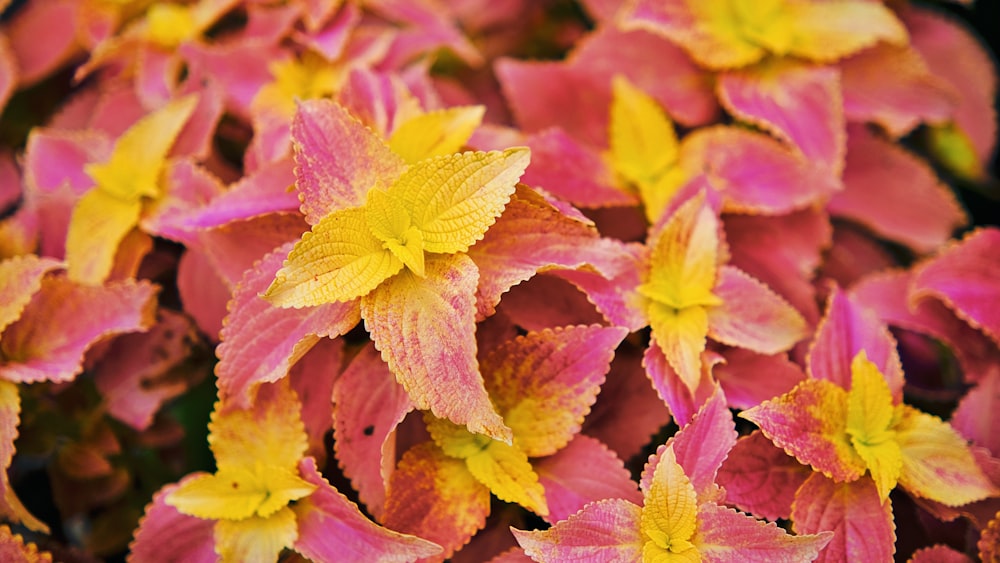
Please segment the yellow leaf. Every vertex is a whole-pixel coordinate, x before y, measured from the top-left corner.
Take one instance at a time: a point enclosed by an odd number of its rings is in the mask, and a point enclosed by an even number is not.
[[[544,489],[526,455],[516,444],[510,445],[492,439],[484,450],[465,459],[466,466],[477,480],[488,487],[493,494],[502,500],[519,504],[541,516],[546,516],[548,512]]]
[[[668,362],[692,392],[697,388],[701,377],[701,354],[705,349],[708,330],[708,315],[704,307],[696,306],[678,310],[653,301],[649,307],[648,312],[653,339],[660,345]]]
[[[295,114],[297,100],[315,99],[330,95],[339,90],[343,77],[342,70],[313,51],[307,51],[298,58],[293,57],[286,60],[272,62],[268,65],[268,69],[274,79],[260,88],[250,104],[253,111],[272,111],[280,115],[290,118]]]
[[[192,95],[172,101],[163,107],[143,117],[122,134],[114,145],[110,158],[105,163],[88,165],[84,170],[96,182],[96,188],[125,201],[137,200],[141,197],[157,198],[161,195],[160,176],[170,149],[197,105],[197,96]]]
[[[147,24],[146,35],[150,41],[164,48],[173,48],[183,42],[196,36],[199,32],[193,13],[189,7],[175,4],[160,2],[150,7],[147,13]]]
[[[185,514],[206,519],[230,519],[237,520],[251,517],[260,505],[267,499],[268,491],[253,472],[242,468],[235,468],[214,474],[203,474],[184,482],[166,498],[166,502]]]
[[[391,133],[388,143],[391,149],[410,165],[428,158],[453,154],[461,150],[481,122],[485,111],[485,106],[464,106],[433,111],[417,115],[405,121]]]
[[[222,403],[218,403],[209,423],[209,445],[216,459],[216,464],[220,471],[252,468],[263,460],[270,467],[280,467],[297,474],[299,463],[307,450],[307,438],[301,416],[302,406],[286,378],[274,384],[259,386],[253,409],[221,409]]]
[[[739,27],[739,34],[752,43],[765,48],[776,55],[783,55],[787,53],[792,43],[794,34],[794,23],[789,16],[785,0],[737,0],[733,2],[733,15]]]
[[[788,54],[818,62],[831,62],[850,55],[882,41],[897,45],[905,45],[908,41],[908,33],[893,11],[881,3],[854,0],[834,2],[789,2],[784,12],[794,35],[787,50]]]
[[[697,496],[693,486],[678,463],[672,447],[666,448],[661,454],[648,492],[644,501],[640,519],[641,531],[646,540],[643,561],[654,561],[697,560],[697,550],[692,541],[698,528],[697,512],[698,508]],[[672,557],[664,558],[660,553],[669,553]]]
[[[412,224],[421,231],[425,251],[435,253],[450,253],[463,252],[480,239],[503,211],[530,159],[530,151],[524,147],[490,152],[469,152],[426,159],[412,166],[388,189],[388,193],[410,214]]]
[[[903,463],[902,457],[894,426],[898,422],[897,409],[893,404],[891,392],[883,375],[875,364],[867,359],[865,352],[861,350],[852,361],[852,385],[848,395],[847,423],[846,430],[854,448],[865,462],[875,482],[882,500],[886,499],[898,480]]]
[[[307,233],[295,245],[264,296],[277,306],[286,307],[314,306],[339,301],[346,301],[365,295],[385,280],[399,272],[404,265],[372,232],[367,221],[364,207],[336,211],[325,216]]]
[[[374,188],[368,192],[365,208],[368,224],[373,234],[383,242],[383,247],[389,250],[413,272],[420,277],[425,277],[423,238],[421,231],[412,225],[409,214],[402,204],[395,197],[380,189]]]
[[[470,432],[464,426],[456,424],[448,420],[425,413],[424,418],[427,429],[436,445],[448,456],[463,460],[482,452],[489,446],[493,439],[487,436]]]
[[[678,155],[678,143],[672,122],[656,100],[632,84],[621,75],[616,75],[612,83],[612,100],[609,132],[611,156],[614,169],[627,180],[636,185],[653,184],[676,163]]]
[[[668,204],[676,193],[687,183],[690,175],[681,164],[669,169],[652,182],[640,182],[637,186],[647,219],[652,224],[656,224],[663,214]]]
[[[103,283],[112,270],[120,243],[138,223],[142,212],[142,202],[137,198],[127,200],[118,198],[96,187],[84,194],[73,209],[67,234],[66,247],[67,272],[70,279],[81,283],[96,285]]]
[[[298,537],[298,530],[295,513],[289,507],[285,507],[269,517],[253,517],[238,521],[226,520],[219,520],[214,527],[215,547],[223,562],[260,563],[273,563],[277,561],[282,550],[293,546]]]
[[[647,282],[639,287],[639,292],[650,299],[675,309],[697,306],[716,306],[722,302],[712,293],[715,286],[718,268],[718,251],[719,247],[718,220],[715,214],[705,202],[703,197],[699,196],[688,201],[679,208],[656,237],[650,259],[650,270]]]

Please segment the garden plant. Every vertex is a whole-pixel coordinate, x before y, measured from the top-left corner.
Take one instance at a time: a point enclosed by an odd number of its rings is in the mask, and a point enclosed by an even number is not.
[[[1000,17],[993,3],[896,0],[0,0],[0,561],[269,562],[549,562],[1000,561],[1000,230],[996,225],[997,63],[976,25]]]

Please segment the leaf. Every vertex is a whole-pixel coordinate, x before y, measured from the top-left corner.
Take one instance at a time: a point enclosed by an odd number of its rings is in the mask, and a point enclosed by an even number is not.
[[[898,145],[877,136],[860,127],[851,127],[848,131],[847,156],[843,176],[844,190],[833,196],[828,207],[831,214],[860,223],[880,236],[903,244],[921,253],[931,253],[945,243],[956,228],[963,226],[968,222],[968,218],[952,192],[937,176],[928,163]]]
[[[642,496],[620,458],[598,440],[584,435],[577,435],[563,448],[554,454],[533,461],[533,467],[545,492],[545,497],[549,512],[546,521],[554,524],[571,516],[589,503],[611,498],[619,498],[640,505]]]
[[[1000,308],[997,304],[1000,293],[1000,285],[997,281],[1000,269],[991,257],[1000,239],[1000,230],[993,228],[983,228],[966,235],[961,241],[949,245],[935,257],[921,264],[916,268],[912,282],[911,302],[916,302],[925,297],[931,296],[940,300],[970,325],[984,332],[996,343],[1000,344]]]
[[[790,360],[786,354],[765,355],[738,348],[733,348],[723,351],[724,360],[713,367],[713,375],[725,393],[728,405],[733,408],[742,410],[754,407],[762,402],[788,392],[797,384],[805,379],[805,375],[797,363]]]
[[[948,424],[933,416],[921,412],[904,404],[902,418],[896,428],[897,438],[902,456],[902,467],[899,477],[899,485],[916,497],[930,499],[949,506],[958,506],[1000,494],[1000,490],[984,475],[975,461],[964,439]]]
[[[81,286],[63,277],[52,277],[43,279],[41,288],[24,310],[19,320],[7,327],[0,342],[0,355],[5,359],[0,365],[0,377],[14,382],[69,381],[83,370],[83,360],[88,349],[103,338],[119,334],[146,330],[155,323],[156,295],[158,288],[145,281],[124,280],[101,286]]]
[[[965,394],[959,402],[950,420],[950,425],[965,438],[971,440],[973,444],[987,448],[995,457],[1000,451],[1000,418],[992,415],[1000,409],[1000,372],[993,372],[985,377],[974,387]]]
[[[260,386],[252,409],[223,408],[222,403],[217,403],[209,424],[209,445],[214,455],[219,472],[246,471],[261,463],[289,471],[295,471],[307,448],[307,439],[304,426],[300,416],[301,404],[286,379],[278,383]]]
[[[46,533],[50,533],[48,526],[30,513],[17,496],[9,480],[8,471],[16,451],[15,441],[19,435],[18,428],[20,422],[21,404],[18,386],[14,383],[0,378],[0,516],[9,521],[22,524],[30,530]]]
[[[93,189],[82,196],[74,207],[67,232],[66,249],[67,272],[71,280],[92,285],[98,285],[105,281],[111,273],[119,246],[129,233],[138,225],[142,209],[142,202],[138,199],[124,200],[99,189]]]
[[[709,320],[703,307],[695,306],[678,310],[670,308],[654,301],[649,308],[649,319],[652,330],[652,337],[659,347],[670,366],[691,393],[696,391],[702,376],[701,354],[705,349],[707,335],[709,331]]]
[[[469,430],[507,441],[511,438],[510,430],[495,411],[486,392],[476,356],[475,329],[475,289],[479,276],[474,263],[465,255],[457,254],[427,260],[426,278],[419,278],[407,271],[391,279],[361,300],[362,315],[366,326],[382,356],[417,408],[432,411],[436,416],[467,426]]]
[[[524,451],[519,448],[517,444],[509,445],[493,439],[484,449],[465,458],[466,466],[471,474],[480,482],[487,486],[496,497],[502,500],[518,504],[543,517],[548,514],[544,490]]]
[[[440,553],[441,548],[433,543],[410,535],[402,534],[376,524],[363,515],[356,505],[330,485],[317,469],[314,458],[305,458],[300,465],[300,471],[304,479],[316,487],[315,493],[292,507],[296,515],[298,537],[294,545],[295,551],[315,561],[340,561],[346,563],[403,563],[425,557],[430,557]]]
[[[809,160],[823,166],[836,176],[842,170],[846,148],[846,124],[841,99],[839,75],[835,69],[786,61],[773,61],[761,65],[721,74],[717,86],[719,98],[723,106],[738,119],[760,127],[796,148]]]
[[[897,435],[892,427],[901,413],[898,407],[894,407],[892,395],[885,378],[875,365],[867,359],[865,353],[861,350],[851,363],[852,381],[848,395],[847,422],[846,429],[855,450],[864,460],[876,484],[881,499],[885,501],[898,480],[903,462]]]
[[[799,463],[781,449],[773,445],[760,430],[755,432],[738,440],[719,469],[717,483],[726,490],[726,502],[756,516],[770,520],[789,519],[793,501],[796,491],[813,472],[810,468]]]
[[[283,549],[290,547],[295,543],[298,535],[294,511],[285,506],[278,512],[267,518],[256,516],[241,520],[221,520],[216,522],[214,536],[217,551],[224,561],[268,562],[276,560]]]
[[[394,130],[389,138],[389,147],[408,164],[412,165],[424,159],[453,154],[460,151],[481,123],[485,110],[485,106],[463,106],[432,111],[415,116],[405,121]]]
[[[579,432],[581,423],[595,400],[613,357],[615,349],[626,333],[621,327],[575,326],[530,333],[513,340],[491,352],[481,363],[487,390],[495,406],[513,432],[516,444],[530,457],[551,455],[566,445]]]
[[[699,527],[697,515],[699,509],[696,492],[681,466],[677,462],[672,447],[667,446],[657,459],[650,485],[646,492],[641,515],[641,529],[643,536],[647,539],[643,551],[645,559],[652,553],[664,550],[682,557],[698,552],[696,547],[692,542]]]
[[[802,463],[809,465],[838,482],[852,481],[864,474],[866,467],[862,458],[854,451],[846,431],[848,400],[847,391],[827,381],[809,379],[799,384],[788,393],[740,413],[739,416],[755,423],[772,442]]]
[[[737,437],[734,420],[728,408],[725,396],[716,388],[716,392],[704,402],[692,420],[681,428],[668,442],[677,462],[684,471],[699,499],[704,499],[715,486],[717,472],[735,444]],[[646,479],[641,483],[647,488]],[[655,463],[651,458],[650,463]]]
[[[838,561],[888,561],[893,559],[896,537],[891,502],[882,502],[874,482],[867,478],[845,483],[837,483],[817,473],[813,473],[798,490],[791,515],[794,531],[799,534],[817,534],[827,531],[833,531],[834,537],[815,561],[819,563],[832,563]]]
[[[22,563],[40,563],[45,562],[49,563],[54,560],[50,552],[44,551],[39,551],[38,546],[32,542],[25,543],[22,536],[11,531],[10,527],[5,524],[0,527],[0,557],[7,561],[16,561]],[[0,96],[0,104],[4,101]]]
[[[697,547],[703,561],[742,561],[766,563],[772,561],[813,561],[834,536],[833,532],[826,531],[807,535],[791,535],[775,524],[758,520],[729,508],[706,502],[699,507],[698,518],[701,525]]]
[[[531,152],[525,148],[514,148],[503,151],[462,153],[431,158],[415,164],[409,168],[387,190],[410,215],[412,224],[422,233],[425,251],[433,253],[448,253],[463,252],[480,239],[501,213],[514,191],[515,186],[528,164]]]
[[[0,292],[4,297],[4,301],[0,308],[0,336],[8,326],[19,318],[34,296],[41,289],[43,277],[50,271],[60,267],[59,261],[30,254],[0,261]]]
[[[711,378],[709,366],[703,366],[699,373],[695,389],[690,389],[687,382],[672,368],[660,345],[656,340],[652,340],[644,353],[642,362],[647,376],[658,396],[668,408],[670,413],[677,424],[682,426],[688,424],[693,418],[699,408],[712,394],[716,385]]]
[[[637,202],[636,196],[623,190],[619,187],[609,162],[593,148],[571,137],[563,129],[552,127],[527,136],[523,141],[531,149],[531,163],[521,180],[526,184],[540,188],[574,205],[586,208],[594,208],[629,205]]]
[[[291,246],[287,244],[268,254],[246,272],[234,290],[228,307],[230,311],[220,334],[221,342],[217,348],[219,362],[216,366],[217,383],[224,396],[243,407],[249,407],[251,392],[261,383],[276,381],[286,376],[289,370],[316,342],[319,337],[334,337],[347,332],[360,321],[360,309],[356,301],[340,302],[298,309],[285,309],[277,307],[260,297],[274,278]]]
[[[442,547],[441,558],[449,557],[485,525],[490,509],[489,489],[480,483],[470,474],[463,461],[447,457],[432,442],[425,442],[408,450],[389,479],[385,509],[384,524],[387,528],[414,535],[436,543]]]
[[[334,384],[333,397],[334,408],[333,413],[334,446],[338,463],[357,491],[368,512],[381,521],[384,511],[386,484],[395,465],[396,453],[395,428],[414,407],[403,387],[397,382],[373,345],[366,345],[358,353]]]
[[[320,220],[295,245],[264,295],[265,299],[280,307],[294,307],[315,306],[333,302],[345,302],[367,294],[380,284],[400,271],[404,265],[372,232],[368,222],[366,208],[350,208],[331,213]]]
[[[374,186],[388,187],[405,169],[404,161],[392,152],[383,140],[340,106],[328,100],[310,100],[301,102],[292,124],[292,137],[296,167],[296,185],[299,190],[303,213],[310,224],[314,225],[332,212],[362,205],[368,190]]]
[[[164,501],[178,488],[191,480],[200,478],[201,473],[193,473],[182,479],[180,483],[168,485],[157,491],[152,500],[146,507],[129,548],[132,557],[139,561],[160,559],[190,561],[194,563],[215,563],[219,557],[216,553],[213,532],[215,522],[189,516],[180,512]]]
[[[761,282],[732,266],[722,266],[719,271],[719,278],[714,291],[722,305],[708,309],[708,336],[720,342],[766,354],[775,354],[789,349],[807,334],[806,323],[800,314],[782,298]]]
[[[140,119],[121,135],[115,143],[108,160],[100,164],[91,164],[86,167],[86,173],[94,179],[97,189],[124,202],[136,202],[141,197],[157,198],[161,195],[160,176],[171,147],[197,105],[198,98],[193,95],[174,100]]]
[[[972,563],[973,560],[967,555],[944,545],[939,544],[933,546],[921,548],[914,552],[907,563]],[[981,556],[980,559],[985,561],[990,559]]]
[[[255,517],[267,518],[288,505],[289,501],[300,499],[312,493],[316,486],[304,481],[286,467],[270,466],[258,461],[256,465],[249,468],[237,467],[221,470],[214,474],[203,474],[184,483],[171,493],[166,502],[183,513],[205,519],[237,521]]]
[[[611,158],[616,171],[634,184],[652,183],[676,163],[678,155],[678,141],[672,123],[666,113],[653,98],[634,85],[624,76],[619,75],[612,80],[612,98],[609,131]]]
[[[643,539],[640,533],[641,507],[622,499],[608,499],[589,504],[575,514],[546,530],[526,531],[511,528],[518,543],[529,557],[537,561],[600,561],[610,563],[632,563],[642,560]]]
[[[904,377],[895,339],[884,324],[869,310],[861,306],[856,299],[843,293],[837,288],[829,296],[826,310],[818,328],[807,358],[808,373],[814,378],[830,381],[845,389],[850,389],[853,373],[853,361],[862,350],[887,381],[895,402],[901,400]]]
[[[788,19],[795,23],[794,40],[789,49],[789,54],[822,63],[835,60],[872,46],[881,41],[896,45],[906,45],[908,38],[906,29],[891,10],[883,5],[862,1],[847,1],[834,4],[805,2],[787,3]]]

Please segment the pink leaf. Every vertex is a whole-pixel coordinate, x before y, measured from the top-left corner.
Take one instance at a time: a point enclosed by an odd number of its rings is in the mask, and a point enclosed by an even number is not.
[[[823,202],[842,187],[837,177],[824,167],[817,166],[805,157],[770,136],[737,127],[714,126],[702,128],[685,137],[681,147],[680,161],[689,167],[699,165],[700,172],[707,176],[711,186],[723,195],[723,210],[744,213],[782,214]]]
[[[843,287],[848,287],[867,274],[896,266],[896,260],[885,246],[859,226],[848,223],[839,223],[834,225],[832,242],[826,253],[826,259],[820,268],[819,277],[831,279]]]
[[[484,318],[493,313],[503,294],[513,286],[530,278],[541,269],[553,267],[576,268],[584,265],[587,257],[585,249],[598,240],[598,234],[593,227],[564,215],[528,188],[520,186],[495,224],[490,227],[483,239],[470,248],[468,254],[479,269],[480,279],[477,291],[477,317]]]
[[[644,245],[625,243],[609,238],[603,238],[587,248],[587,262],[593,268],[583,268],[576,270],[557,270],[552,273],[572,283],[585,293],[598,310],[611,324],[624,327],[634,331],[649,325],[645,313],[632,305],[630,301],[634,296],[635,290],[640,284],[641,265],[646,261],[646,250]]]
[[[397,379],[404,387],[417,408],[431,410],[435,415],[469,427],[470,431],[483,433],[506,441],[510,440],[510,430],[495,411],[486,392],[476,357],[475,322],[475,292],[479,277],[476,265],[464,254],[434,256],[426,261],[426,278],[418,278],[407,270],[387,280],[361,299],[362,316],[374,342]]]
[[[554,454],[537,460],[532,465],[539,477],[539,481],[545,489],[545,497],[549,512],[546,521],[553,523],[566,519],[589,503],[610,498],[624,499],[636,504],[641,504],[642,496],[635,483],[619,458],[603,444],[594,438],[578,435],[562,449]]]
[[[327,432],[331,429],[334,420],[332,398],[334,384],[338,378],[344,354],[344,339],[321,338],[318,343],[305,354],[301,360],[291,367],[289,374],[291,385],[302,402],[301,415],[308,439],[309,447],[306,454],[321,461],[326,459],[329,448],[325,441]]]
[[[971,142],[981,163],[988,163],[996,150],[998,128],[995,101],[998,83],[994,60],[985,46],[963,25],[939,12],[915,7],[911,7],[900,14],[910,33],[912,45],[923,57],[933,75],[948,82],[959,96],[958,105],[953,114],[955,121]]]
[[[140,225],[144,231],[189,245],[195,241],[195,235],[187,225],[186,216],[196,209],[205,205],[212,199],[224,192],[222,182],[213,174],[196,163],[193,158],[187,157],[170,161],[164,174],[165,194],[148,208],[141,220]]]
[[[53,1],[27,5],[17,11],[4,25],[4,32],[16,59],[16,65],[19,70],[19,86],[23,88],[31,85],[46,77],[78,52],[75,25],[77,12],[81,9],[77,2],[70,0],[53,0]]]
[[[640,533],[640,507],[628,501],[620,499],[608,499],[589,504],[575,514],[544,531],[511,530],[518,542],[527,554],[536,561],[601,561],[607,563],[632,563],[642,560],[643,539]]]
[[[298,210],[299,202],[295,194],[291,189],[295,183],[292,160],[288,158],[273,162],[245,177],[200,209],[188,215],[186,222],[189,227],[211,228],[224,225],[235,220],[243,220],[270,213],[293,211]]]
[[[690,481],[699,499],[703,499],[712,492],[717,472],[737,440],[735,424],[726,404],[725,396],[717,389],[699,409],[691,421],[685,425],[668,441],[666,446],[660,446],[655,454],[650,456],[644,468],[640,485],[645,492],[650,489],[653,476],[665,447],[672,445],[677,461]]]
[[[247,271],[244,277],[236,287],[229,305],[229,312],[220,335],[222,341],[217,350],[219,361],[216,370],[220,392],[240,405],[249,405],[251,391],[260,383],[277,381],[285,376],[290,368],[323,336],[337,336],[346,332],[356,325],[360,319],[357,301],[334,303],[312,308],[286,309],[275,307],[260,297],[270,284],[291,248],[289,243],[267,255],[252,269]]]
[[[961,241],[950,245],[933,259],[923,263],[915,271],[912,283],[911,303],[927,296],[932,296],[944,302],[961,318],[975,328],[980,329],[995,341],[1000,344],[1000,264],[995,259],[996,246],[1000,243],[1000,229],[983,228],[966,235]]]
[[[977,445],[985,447],[995,456],[1000,455],[1000,418],[994,415],[1000,408],[1000,373],[995,372],[980,380],[977,386],[971,390],[962,398],[952,416],[950,423],[962,436]]]
[[[719,271],[719,277],[714,292],[722,301],[722,305],[708,310],[709,337],[720,342],[766,354],[773,354],[787,350],[806,335],[806,326],[803,317],[785,301],[766,286],[733,266],[722,266]]]
[[[919,53],[911,47],[900,47],[881,43],[840,62],[841,77],[843,89],[845,114],[850,121],[874,122],[882,126],[892,137],[901,137],[916,127],[920,122],[941,123],[950,117],[956,104],[957,93],[943,80],[930,72]],[[886,72],[890,67],[893,72]]]
[[[279,246],[298,239],[307,227],[300,213],[273,213],[251,219],[234,221],[219,227],[198,232],[198,240],[190,245],[204,253],[220,275],[228,284],[235,285],[256,262]]]
[[[813,535],[791,535],[774,523],[763,522],[731,509],[711,503],[703,503],[698,510],[700,543],[696,544],[702,560],[708,563],[766,562],[783,560],[790,561],[813,561],[833,537],[833,532],[823,532]]]
[[[803,315],[810,326],[818,322],[820,314],[816,301],[816,291],[812,281],[818,268],[825,257],[824,253],[831,243],[832,231],[827,213],[817,210],[804,210],[798,212],[774,217],[770,216],[724,215],[723,220],[726,241],[731,251],[730,265],[737,267],[767,285],[790,303]]]
[[[715,385],[709,376],[708,369],[704,369],[696,390],[693,394],[687,385],[670,365],[663,351],[655,341],[651,341],[643,358],[643,364],[647,375],[660,398],[667,406],[676,423],[681,426],[688,424],[692,419],[701,405],[713,394]]]
[[[834,68],[811,66],[782,60],[741,70],[721,73],[718,83],[719,97],[724,107],[737,118],[757,125],[796,147],[809,159],[822,165],[836,175],[842,168],[846,148],[845,123],[841,98],[839,73]]]
[[[726,491],[726,502],[755,515],[769,520],[788,519],[791,514],[793,501],[796,491],[813,472],[810,468],[801,464],[771,443],[760,431],[755,431],[748,436],[739,439],[720,468],[717,481]]]
[[[197,518],[180,513],[176,508],[167,504],[164,500],[182,484],[204,474],[193,473],[189,475],[179,483],[166,486],[156,493],[150,503],[146,508],[130,546],[130,557],[137,561],[173,560],[195,563],[214,563],[221,560],[215,551],[214,530],[215,521]]]
[[[582,292],[568,282],[556,276],[540,273],[510,288],[508,292],[503,294],[498,310],[520,328],[531,331],[535,331],[563,326],[576,325],[602,324],[606,322],[604,318]]]
[[[636,197],[618,188],[614,172],[597,150],[579,143],[559,128],[554,127],[542,130],[527,137],[523,142],[532,150],[532,163],[521,180],[527,184],[543,189],[572,204],[587,208],[611,206],[632,205],[637,203]]]
[[[205,376],[207,370],[181,364],[189,355],[198,337],[187,318],[163,309],[158,321],[148,332],[123,335],[112,343],[107,353],[94,371],[94,381],[104,400],[106,409],[110,415],[140,431],[147,429],[152,424],[154,415],[163,403],[183,393]]]
[[[199,329],[213,342],[217,342],[227,311],[227,304],[231,296],[231,291],[226,281],[222,279],[204,253],[195,248],[189,248],[180,258],[177,274],[177,286],[184,311],[194,319]]]
[[[383,140],[340,106],[328,100],[301,101],[292,126],[292,136],[295,149],[296,176],[303,212],[310,224],[316,224],[321,217],[335,210],[358,206],[364,203],[367,191],[376,184],[387,185],[402,173],[403,165],[401,158],[392,153]]]
[[[158,289],[149,283],[130,280],[109,283],[104,286],[81,286],[61,277],[44,279],[40,289],[24,310],[19,320],[7,327],[2,336],[2,348],[5,361],[0,366],[0,376],[15,382],[69,381],[82,371],[84,355],[89,348],[103,338],[118,334],[145,330],[153,324],[156,306],[155,295]]]
[[[387,483],[395,464],[396,456],[395,429],[414,407],[402,386],[398,384],[373,346],[363,347],[334,385],[333,394],[334,411],[333,424],[337,459],[345,474],[351,480],[367,510],[378,519],[383,519]]]
[[[858,283],[852,290],[852,294],[857,302],[871,309],[887,323],[937,338],[947,344],[955,354],[962,368],[965,379],[970,382],[978,381],[992,373],[1000,373],[1000,348],[982,332],[973,328],[959,318],[938,299],[923,299],[911,304],[908,298],[913,276],[909,271],[893,271],[869,277]]]
[[[584,422],[582,433],[596,438],[613,450],[622,460],[628,460],[640,452],[656,432],[670,421],[670,414],[664,403],[653,390],[642,366],[642,351],[625,341],[617,349],[608,374],[596,402]]]
[[[111,141],[106,135],[92,130],[82,131],[69,131],[40,128],[34,128],[29,135],[25,151],[23,164],[26,184],[32,188],[46,192],[52,192],[64,185],[69,186],[74,193],[79,195],[94,186],[94,181],[85,173],[84,168],[86,164],[103,160],[111,154]]]
[[[843,174],[844,191],[833,196],[828,207],[831,214],[858,222],[882,237],[897,241],[923,253],[936,249],[948,239],[953,231],[967,222],[966,216],[948,187],[940,182],[928,164],[893,143],[879,138],[859,126],[852,126],[849,130],[847,159]]]
[[[834,537],[816,561],[820,563],[843,561],[888,561],[893,559],[896,538],[891,502],[881,502],[874,482],[868,477],[845,483],[837,483],[818,473],[813,473],[798,490],[792,511],[793,528],[798,533],[817,533],[829,530],[834,531]]]
[[[913,553],[907,563],[973,563],[973,560],[965,554],[944,545],[934,545],[934,546],[922,548]]]
[[[724,360],[714,367],[713,374],[720,384],[725,393],[729,406],[741,410],[753,407],[764,401],[785,393],[805,378],[805,374],[797,364],[789,360],[786,354],[765,355],[742,349],[734,348],[723,351]]]
[[[484,526],[490,511],[490,493],[488,488],[477,481],[466,468],[464,461],[445,456],[432,442],[428,441],[408,450],[403,456],[389,480],[384,522],[387,527],[425,538],[442,546],[444,550],[436,560],[446,558],[463,545]]]
[[[855,356],[863,350],[870,361],[874,363],[885,377],[896,401],[901,400],[904,377],[895,339],[873,312],[861,306],[845,293],[836,288],[829,298],[826,311],[810,347],[807,363],[807,371],[812,378],[831,381],[844,389],[850,389],[852,376],[851,363]]]
[[[294,506],[298,527],[298,538],[293,546],[296,551],[313,560],[320,561],[403,563],[438,554],[442,549],[433,543],[413,536],[398,533],[378,525],[366,518],[355,505],[328,483],[316,468],[314,459],[307,457],[298,464],[304,480],[318,486],[314,492]]]

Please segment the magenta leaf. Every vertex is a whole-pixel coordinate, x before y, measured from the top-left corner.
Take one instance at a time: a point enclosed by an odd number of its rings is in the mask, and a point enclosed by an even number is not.
[[[726,490],[726,502],[755,515],[770,520],[787,519],[791,516],[792,505],[796,491],[813,472],[810,468],[801,464],[775,445],[758,430],[738,440],[718,471],[718,484]]]
[[[642,560],[643,539],[640,533],[640,507],[628,501],[620,499],[609,499],[589,504],[575,514],[544,531],[511,530],[519,544],[530,557],[536,561],[602,561],[610,563],[630,563]]]
[[[757,405],[764,401],[786,393],[805,378],[805,374],[797,364],[788,359],[787,354],[765,355],[738,348],[732,348],[722,352],[724,360],[715,366],[713,374],[725,393],[729,406],[738,409],[747,409]]]
[[[171,560],[198,563],[215,563],[221,559],[215,552],[214,529],[215,521],[193,517],[182,513],[164,501],[170,494],[185,482],[199,477],[204,474],[192,473],[179,483],[166,486],[156,493],[150,503],[146,508],[130,547],[131,558],[137,561]]]

